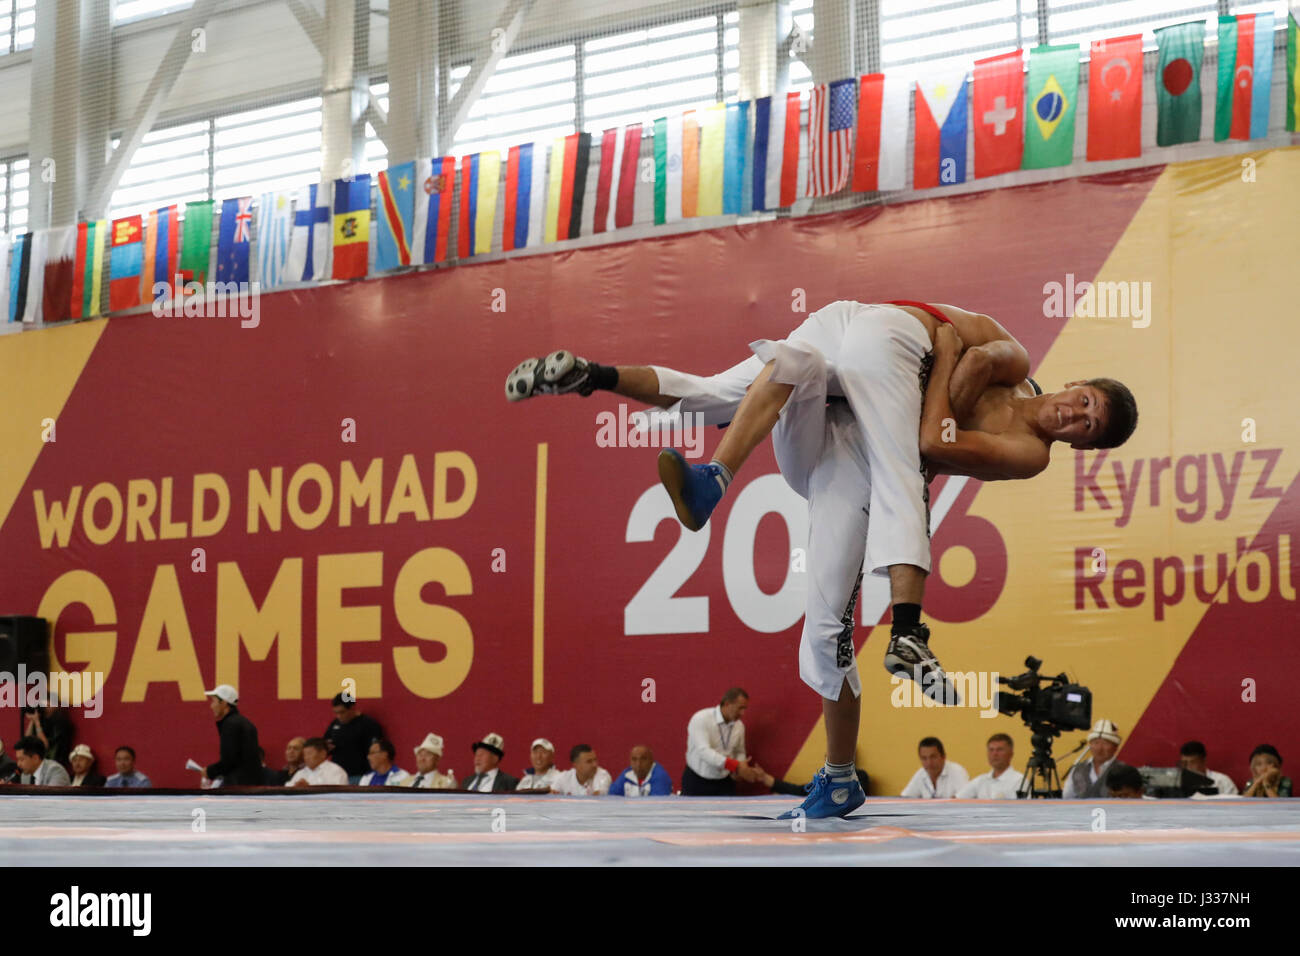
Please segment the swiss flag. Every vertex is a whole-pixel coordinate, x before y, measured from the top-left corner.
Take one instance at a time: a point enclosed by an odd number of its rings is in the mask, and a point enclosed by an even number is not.
[[[1143,68],[1142,35],[1138,34],[1092,42],[1089,70],[1089,95],[1087,141],[1087,161],[1097,161],[1136,157],[1141,155],[1142,72]]]
[[[976,61],[974,67],[973,108],[975,177],[980,178],[1020,170],[1024,140],[1024,84],[1022,51],[1017,51]]]

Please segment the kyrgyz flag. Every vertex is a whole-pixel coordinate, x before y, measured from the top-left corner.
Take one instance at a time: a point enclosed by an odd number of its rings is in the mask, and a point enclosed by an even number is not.
[[[1273,51],[1273,18],[1271,13],[1220,16],[1218,27],[1218,68],[1214,140],[1262,138],[1267,134]]]
[[[1293,132],[1300,130],[1300,69],[1300,28],[1294,15],[1290,15],[1288,19],[1286,73],[1285,84],[1287,92],[1286,129]]]
[[[1024,140],[1022,51],[1017,51],[979,60],[974,63],[974,84],[973,99],[975,176],[981,178],[1009,172],[1021,168]]]
[[[336,279],[364,278],[368,270],[370,211],[370,174],[360,174],[351,179],[335,179],[333,215],[333,264],[332,277]]]
[[[1090,51],[1088,124],[1087,129],[1087,160],[1092,162],[1136,157],[1141,154],[1141,127],[1143,63],[1142,34],[1092,42]]]
[[[1077,44],[1057,46],[1044,45],[1034,48],[1030,54],[1028,74],[1028,120],[1025,133],[1025,147],[1022,167],[1027,169],[1044,168],[1068,165],[1073,161],[1076,110],[1078,97],[1079,49]]]
[[[1202,101],[1200,78],[1203,54],[1204,23],[1198,21],[1161,28],[1155,31],[1159,54],[1156,82],[1158,105],[1157,145],[1166,146],[1198,141],[1200,136]]]

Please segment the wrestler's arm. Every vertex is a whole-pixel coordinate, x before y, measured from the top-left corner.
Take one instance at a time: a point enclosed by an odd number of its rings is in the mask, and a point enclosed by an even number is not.
[[[993,385],[1013,386],[1025,380],[1029,373],[1030,362],[1027,350],[994,319],[986,315],[971,312],[949,305],[935,303],[936,307],[948,317],[966,348],[951,376],[949,394],[953,412],[958,422],[966,419],[973,411],[976,403],[987,387]]]
[[[957,365],[960,343],[954,330],[941,326],[936,337],[935,360],[925,395],[919,444],[920,452],[930,465],[932,472],[965,475],[986,480],[1020,479],[1035,476],[1046,467],[1049,457],[1046,447],[1029,435],[1008,436],[958,429],[949,394],[950,380]]]

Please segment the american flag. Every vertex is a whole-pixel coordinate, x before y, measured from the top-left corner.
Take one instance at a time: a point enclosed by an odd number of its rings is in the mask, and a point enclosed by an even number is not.
[[[854,122],[856,81],[852,78],[815,86],[812,92],[809,120],[809,137],[810,147],[806,196],[812,197],[829,195],[844,189],[847,184],[853,161],[852,139]]]

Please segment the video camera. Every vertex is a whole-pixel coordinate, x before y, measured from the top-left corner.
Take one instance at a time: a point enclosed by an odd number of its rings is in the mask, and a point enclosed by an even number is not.
[[[1005,715],[1012,716],[1019,714],[1028,726],[1045,725],[1058,733],[1067,730],[1085,730],[1091,726],[1092,690],[1082,685],[1070,682],[1066,674],[1047,677],[1039,673],[1042,661],[1030,655],[1025,662],[1028,671],[1015,677],[999,677],[999,683],[1021,694],[999,691],[997,701],[998,711]]]

